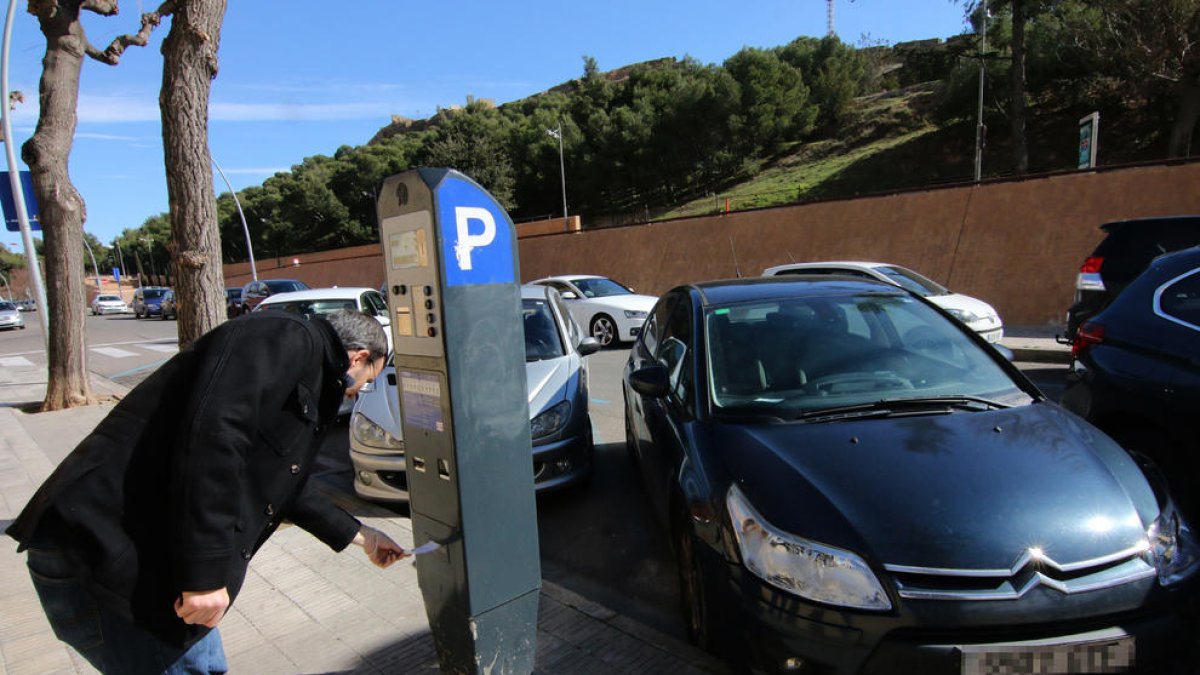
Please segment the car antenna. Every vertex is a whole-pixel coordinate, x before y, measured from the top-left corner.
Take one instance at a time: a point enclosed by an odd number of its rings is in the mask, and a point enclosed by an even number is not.
[[[736,256],[736,248],[735,248],[732,236],[730,236],[729,239],[731,247],[731,251],[733,256],[733,260],[735,267],[735,273],[737,278],[742,278],[740,272]]]
[[[790,252],[791,251],[787,251],[789,258],[792,263],[796,263],[796,261],[795,259]]]

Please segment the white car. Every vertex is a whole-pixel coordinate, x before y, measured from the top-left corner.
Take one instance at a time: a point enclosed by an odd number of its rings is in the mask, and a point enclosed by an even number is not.
[[[18,307],[14,303],[6,301],[0,301],[0,329],[25,329],[25,323]]]
[[[273,294],[261,300],[252,311],[278,310],[301,314],[308,316],[330,314],[344,309],[357,310],[375,318],[382,326],[386,335],[389,354],[392,349],[392,332],[390,328],[390,315],[384,297],[375,289],[363,287],[333,287],[278,293]],[[348,415],[354,406],[354,399],[347,398],[342,404],[339,410],[339,415]]]
[[[839,274],[872,278],[898,286],[924,297],[961,321],[990,343],[998,343],[1004,336],[1002,321],[995,309],[984,301],[954,292],[918,273],[902,266],[887,263],[852,261],[829,261],[827,262],[793,263],[770,267],[763,271],[763,276],[773,276],[799,274]]]
[[[545,287],[526,285],[521,288],[521,309],[525,343],[525,361],[535,490],[540,493],[585,483],[592,471],[594,447],[589,408],[587,364],[583,358],[600,348],[594,339],[584,336],[569,315],[558,293]],[[395,367],[390,362],[377,379],[361,391],[350,421],[350,455],[355,474],[354,488],[359,497],[375,501],[398,502],[408,501],[405,450]]]
[[[529,283],[551,287],[559,292],[574,320],[598,341],[602,348],[621,342],[632,341],[637,338],[649,312],[657,301],[658,297],[637,294],[631,289],[606,277],[591,275],[562,275],[539,279]]]
[[[94,315],[101,315],[113,313],[127,313],[131,311],[127,303],[118,295],[103,294],[95,297],[91,304],[91,313]]]

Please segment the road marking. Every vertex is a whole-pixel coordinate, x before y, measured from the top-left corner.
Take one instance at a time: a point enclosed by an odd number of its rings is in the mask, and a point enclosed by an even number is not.
[[[178,344],[148,344],[137,345],[143,348],[164,353],[176,353],[179,349]]]
[[[16,357],[12,357],[0,358],[0,366],[7,367],[18,367],[33,366],[34,363],[23,357],[18,356]]]
[[[125,358],[138,356],[137,353],[110,347],[96,347],[91,349],[93,352],[113,358]]]

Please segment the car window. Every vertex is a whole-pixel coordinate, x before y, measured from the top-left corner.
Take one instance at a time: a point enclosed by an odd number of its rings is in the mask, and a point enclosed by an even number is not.
[[[264,282],[264,290],[272,293],[280,293],[307,290],[308,286],[298,281],[286,280],[272,280]]]
[[[16,311],[17,309],[15,305],[11,303],[7,302],[0,302],[0,311]]]
[[[672,394],[677,401],[687,406],[693,400],[692,393],[693,384],[692,377],[692,332],[690,302],[677,302],[664,327],[656,360],[667,369]]]
[[[673,293],[662,298],[655,304],[642,328],[639,337],[639,341],[644,352],[647,356],[652,357],[656,355],[662,330],[665,325],[670,312],[679,301],[682,296],[678,293]]]
[[[522,300],[522,314],[527,362],[548,359],[563,356],[565,352],[558,329],[548,302],[544,299],[527,298]]]
[[[892,281],[903,288],[923,297],[951,294],[948,289],[920,274],[905,268],[885,265],[873,268],[878,272],[886,276]]]
[[[577,278],[571,280],[584,296],[588,298],[597,298],[631,294],[630,290],[610,279],[602,278]]]
[[[309,316],[316,315],[327,315],[343,310],[357,310],[356,300],[348,298],[334,299],[301,300],[259,304],[259,308],[266,310],[277,310]]]
[[[143,297],[147,299],[157,299],[162,297],[166,290],[162,289],[146,288],[141,291]]]
[[[1190,272],[1185,276],[1167,284],[1158,291],[1159,304],[1158,311],[1168,317],[1200,330],[1200,268]]]
[[[992,355],[974,342],[960,325],[910,295],[855,294],[842,296],[799,298],[754,302],[709,308],[704,318],[709,392],[715,409],[764,411],[786,418],[801,412],[894,399],[946,396],[974,396],[1013,402],[1029,400]]]
[[[368,307],[372,308],[377,316],[387,316],[388,310],[386,302],[381,294],[376,291],[370,291],[365,294],[364,307]]]

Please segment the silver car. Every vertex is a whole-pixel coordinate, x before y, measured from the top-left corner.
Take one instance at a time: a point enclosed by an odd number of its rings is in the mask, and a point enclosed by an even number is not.
[[[594,338],[584,336],[566,309],[556,290],[542,286],[523,286],[521,290],[526,352],[526,368],[535,489],[540,492],[581,483],[591,475],[594,448],[588,405],[588,375],[584,357],[598,350],[600,345]],[[350,453],[355,473],[354,487],[360,498],[389,502],[408,501],[405,458],[394,367],[390,363],[375,381],[359,393],[350,420]]]
[[[8,301],[0,301],[0,329],[25,329],[25,323],[23,318],[17,305]]]

